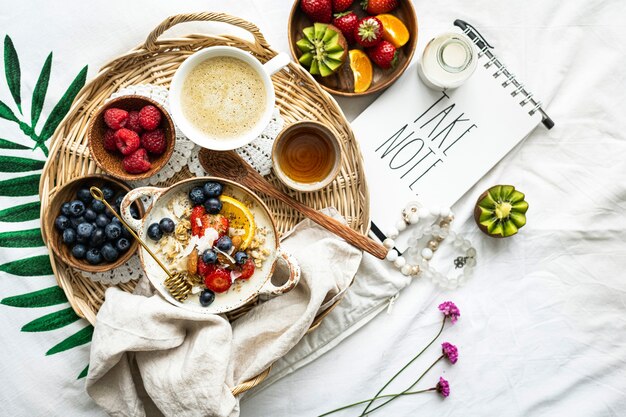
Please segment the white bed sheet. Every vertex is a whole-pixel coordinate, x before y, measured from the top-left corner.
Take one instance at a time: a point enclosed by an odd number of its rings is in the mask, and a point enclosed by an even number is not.
[[[493,0],[415,2],[420,27],[444,31],[456,17],[472,22],[496,46],[498,54],[544,102],[557,127],[550,131],[540,127],[495,168],[453,208],[457,215],[454,228],[469,234],[480,255],[475,279],[462,289],[449,292],[438,290],[426,281],[416,281],[400,295],[390,315],[382,314],[322,358],[243,401],[242,416],[311,416],[369,396],[436,332],[440,317],[436,310],[437,303],[451,298],[462,310],[462,319],[441,338],[459,345],[460,359],[456,366],[439,365],[423,384],[432,386],[440,374],[450,380],[452,393],[446,401],[427,394],[399,400],[377,414],[385,416],[587,416],[602,417],[626,415],[626,133],[626,79],[626,1],[536,0],[515,3]],[[0,27],[22,46],[19,59],[41,62],[54,49],[56,70],[67,69],[66,82],[87,62],[92,77],[99,66],[140,42],[155,25],[168,15],[195,10],[227,11],[256,23],[276,49],[287,51],[286,23],[291,1],[247,1],[131,2],[115,0],[104,2],[12,2],[1,0]],[[3,400],[7,415],[102,415],[84,394],[82,381],[48,382],[63,377],[64,357],[43,358],[21,349],[19,343],[43,343],[46,334],[17,337],[18,325],[3,324],[3,329],[13,329],[3,342]],[[496,183],[511,183],[526,193],[530,206],[527,226],[514,238],[494,241],[480,234],[470,218],[473,202],[482,190]],[[348,118],[353,119],[372,99],[338,99]],[[431,350],[421,363],[395,387],[398,392],[437,354]],[[172,33],[204,30],[204,24],[191,24]],[[50,408],[52,397],[64,399],[64,409]],[[420,50],[428,39],[419,38]]]

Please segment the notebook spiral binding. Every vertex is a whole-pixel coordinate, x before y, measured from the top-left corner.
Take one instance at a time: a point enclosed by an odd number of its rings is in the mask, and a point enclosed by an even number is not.
[[[542,115],[542,122],[546,128],[550,129],[554,126],[554,122],[547,114],[542,107],[542,103],[540,100],[533,98],[533,93],[528,90],[505,65],[492,51],[494,47],[490,45],[482,35],[470,24],[462,20],[458,19],[453,23],[459,28],[469,37],[479,50],[478,55],[479,59],[484,56],[489,59],[482,65],[487,69],[493,66],[497,68],[492,75],[495,79],[503,77],[502,87],[505,88],[511,84],[515,87],[511,94],[513,98],[519,94],[524,97],[519,103],[520,106],[524,107],[530,104],[533,107],[529,109],[528,113],[532,115],[538,112]]]

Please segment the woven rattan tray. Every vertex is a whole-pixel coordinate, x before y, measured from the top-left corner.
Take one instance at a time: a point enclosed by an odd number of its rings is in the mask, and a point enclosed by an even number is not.
[[[86,131],[91,115],[114,92],[124,86],[142,84],[168,85],[176,69],[188,56],[201,49],[217,45],[229,45],[249,51],[263,63],[276,55],[254,24],[232,16],[216,13],[194,13],[169,17],[151,32],[144,43],[105,65],[96,77],[83,88],[76,98],[68,114],[53,136],[49,158],[44,168],[40,185],[42,215],[46,210],[51,198],[59,187],[74,178],[101,172],[90,157]],[[369,224],[368,193],[361,162],[361,154],[348,123],[338,105],[299,64],[292,64],[273,76],[277,105],[286,123],[302,120],[317,120],[331,128],[342,142],[342,168],[336,180],[327,188],[315,193],[300,193],[288,191],[293,197],[314,208],[335,207],[355,230],[365,233]],[[97,311],[103,302],[106,286],[83,277],[80,272],[69,267],[51,253],[51,263],[59,285],[65,292],[70,303],[77,314],[95,324]],[[245,29],[253,35],[254,43],[233,36],[194,34],[179,38],[158,40],[162,33],[176,24],[191,21],[211,21],[228,23]],[[281,232],[287,231],[302,219],[300,214],[276,200],[261,195],[271,211]],[[269,374],[269,369],[255,378],[234,388],[233,393],[238,394],[260,383]],[[185,168],[179,174],[161,185],[166,186],[193,175]],[[233,321],[252,306],[248,306],[233,313],[229,318]],[[122,290],[133,291],[135,282],[118,285]],[[315,329],[330,309],[317,317],[310,330]],[[277,187],[284,188],[274,175],[267,177]]]

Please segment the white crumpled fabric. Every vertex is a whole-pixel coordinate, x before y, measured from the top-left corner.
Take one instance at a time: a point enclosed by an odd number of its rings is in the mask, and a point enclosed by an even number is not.
[[[112,416],[146,416],[146,411],[138,393],[145,391],[159,411],[168,416],[199,416],[234,417],[239,415],[239,402],[231,393],[231,388],[257,375],[278,359],[283,357],[302,339],[318,312],[331,303],[348,287],[361,263],[362,253],[336,236],[307,220],[299,224],[283,241],[282,246],[297,258],[302,272],[300,284],[290,292],[261,304],[231,325],[223,316],[198,314],[175,307],[157,295],[127,294],[115,288],[107,289],[105,301],[98,314],[91,348],[90,369],[86,384],[89,395]],[[133,369],[136,363],[143,387],[138,387],[133,379]]]

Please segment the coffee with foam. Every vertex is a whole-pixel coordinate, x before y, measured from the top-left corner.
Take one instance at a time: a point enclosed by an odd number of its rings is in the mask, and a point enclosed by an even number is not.
[[[199,130],[212,137],[223,139],[236,138],[254,128],[264,114],[266,105],[266,92],[263,80],[254,68],[242,60],[227,56],[220,56],[207,59],[192,69],[184,80],[181,97],[181,105],[184,116]]]

